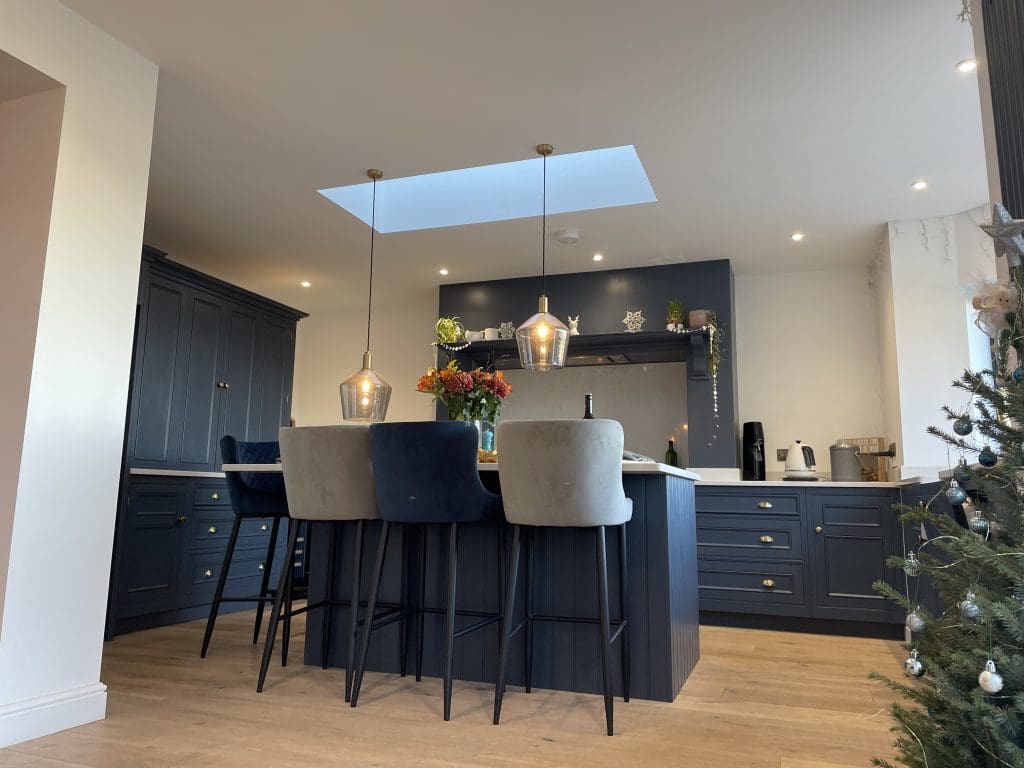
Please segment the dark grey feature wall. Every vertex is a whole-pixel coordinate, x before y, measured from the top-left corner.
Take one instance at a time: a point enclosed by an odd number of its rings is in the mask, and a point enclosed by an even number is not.
[[[738,442],[734,326],[734,279],[728,259],[657,266],[555,275],[546,278],[551,312],[565,322],[568,316],[580,315],[580,334],[620,333],[626,329],[622,321],[627,310],[641,310],[646,320],[644,331],[664,331],[666,306],[670,299],[680,300],[686,309],[707,308],[715,311],[724,334],[723,354],[718,377],[718,422],[714,421],[712,381],[690,380],[687,385],[689,464],[696,467],[738,467]],[[537,311],[537,299],[541,291],[540,277],[442,285],[439,292],[439,314],[460,317],[467,328],[497,327],[503,320],[520,324]]]
[[[1019,0],[983,0],[982,5],[996,143],[1003,202],[1013,216],[1019,218],[1024,217],[1024,106],[1024,4]]]

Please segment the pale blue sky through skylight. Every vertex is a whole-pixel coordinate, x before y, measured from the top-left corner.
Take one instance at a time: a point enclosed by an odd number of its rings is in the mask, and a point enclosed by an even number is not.
[[[376,231],[383,233],[408,231],[539,216],[541,212],[542,158],[533,159],[378,181]],[[548,157],[548,213],[553,214],[653,202],[657,200],[634,146],[627,145]],[[371,213],[371,182],[319,190],[324,196],[367,224]]]

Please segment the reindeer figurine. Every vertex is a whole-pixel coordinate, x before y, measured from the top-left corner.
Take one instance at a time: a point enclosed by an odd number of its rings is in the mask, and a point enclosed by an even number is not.
[[[575,336],[580,335],[578,328],[579,319],[579,315],[575,316],[577,317],[568,316],[569,332],[569,336]]]

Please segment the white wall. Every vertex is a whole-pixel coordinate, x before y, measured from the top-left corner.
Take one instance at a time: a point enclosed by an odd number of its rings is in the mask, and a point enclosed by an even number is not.
[[[737,348],[739,422],[760,421],[764,423],[768,473],[783,472],[784,464],[775,460],[776,452],[798,438],[814,448],[819,471],[830,472],[829,447],[840,437],[876,437],[884,434],[880,385],[879,350],[872,299],[865,268],[743,276],[736,277],[735,339]]]
[[[967,212],[939,218],[890,222],[886,242],[875,266],[878,307],[885,334],[890,334],[887,350],[885,400],[886,414],[898,411],[900,432],[894,439],[897,444],[897,461],[903,476],[930,475],[956,462],[942,441],[927,434],[929,425],[948,426],[940,407],[967,408],[970,398],[950,384],[972,365],[967,305],[978,278],[995,279],[996,269],[991,240],[976,226],[987,217],[986,208],[980,207]],[[896,386],[892,381],[892,367],[896,373]]]
[[[106,690],[99,680],[108,579],[122,445],[157,78],[157,68],[54,0],[4,0],[0,5],[0,49],[67,86],[44,267],[38,291],[39,313],[24,429],[3,439],[22,443],[0,638],[0,747],[103,717]],[[0,287],[4,302],[17,287],[5,282]]]

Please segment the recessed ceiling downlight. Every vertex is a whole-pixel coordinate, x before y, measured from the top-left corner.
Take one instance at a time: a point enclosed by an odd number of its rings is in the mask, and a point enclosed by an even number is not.
[[[978,65],[976,58],[969,58],[956,63],[956,70],[962,73],[969,73],[975,71]]]
[[[603,260],[603,254],[599,253],[594,253],[592,258],[594,262],[599,262]]]
[[[913,190],[918,191],[922,191],[927,189],[929,185],[927,181],[923,179],[918,179],[913,182],[911,186]]]
[[[803,232],[796,231],[791,236],[791,240],[795,242],[800,242],[804,240],[806,236]]]
[[[442,276],[447,276],[449,273],[449,269],[443,267],[439,269],[439,274]]]
[[[312,286],[309,280],[304,280],[300,282],[300,286],[304,288],[308,288]]]

